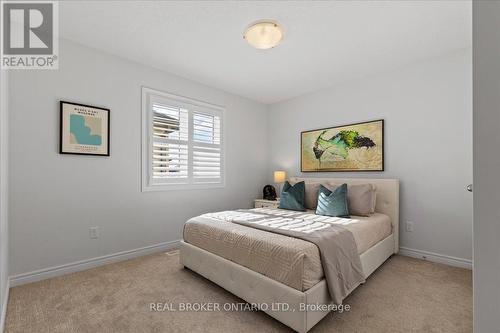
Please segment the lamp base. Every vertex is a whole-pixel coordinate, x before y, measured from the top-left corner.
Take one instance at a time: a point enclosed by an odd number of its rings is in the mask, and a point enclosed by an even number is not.
[[[281,189],[282,191],[281,186],[282,183],[276,183],[278,188],[277,198],[278,196],[278,199],[281,195]]]

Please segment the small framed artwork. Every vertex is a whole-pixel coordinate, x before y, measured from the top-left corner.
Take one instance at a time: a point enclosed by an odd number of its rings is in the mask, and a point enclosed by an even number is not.
[[[63,101],[60,101],[60,154],[67,154],[110,156],[109,146],[110,142],[110,109]]]
[[[301,172],[307,172],[366,171],[384,171],[384,119],[366,122],[346,125],[301,132]]]

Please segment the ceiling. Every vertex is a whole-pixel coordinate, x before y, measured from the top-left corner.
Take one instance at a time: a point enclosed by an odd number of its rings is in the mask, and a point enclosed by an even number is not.
[[[197,82],[268,104],[284,100],[346,81],[394,69],[424,59],[441,55],[472,45],[472,10],[471,1],[401,1],[244,1],[73,1],[60,3],[60,33],[61,37],[166,71]],[[275,48],[268,50],[253,49],[242,38],[243,31],[250,23],[263,18],[275,19],[281,23],[285,31],[284,41]]]

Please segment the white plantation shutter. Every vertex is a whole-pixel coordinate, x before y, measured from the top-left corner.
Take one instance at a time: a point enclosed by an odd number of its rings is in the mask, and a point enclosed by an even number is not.
[[[144,88],[143,89],[143,122],[145,126],[143,134],[143,165],[143,190],[181,188],[199,188],[223,185],[224,179],[222,133],[222,123],[223,109],[205,103]]]
[[[221,138],[220,117],[215,115],[197,113],[193,113],[193,174],[194,182],[202,183],[205,182],[216,182],[220,180],[221,176]]]
[[[177,183],[182,182],[187,182],[188,176],[188,111],[182,108],[152,102],[152,138],[152,178],[156,180],[172,180]]]

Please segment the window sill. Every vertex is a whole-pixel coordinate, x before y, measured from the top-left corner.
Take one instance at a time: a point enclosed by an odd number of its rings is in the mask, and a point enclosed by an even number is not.
[[[142,192],[154,192],[171,191],[194,190],[198,190],[219,189],[225,187],[225,183],[208,183],[204,184],[166,184],[150,185],[142,184]]]

